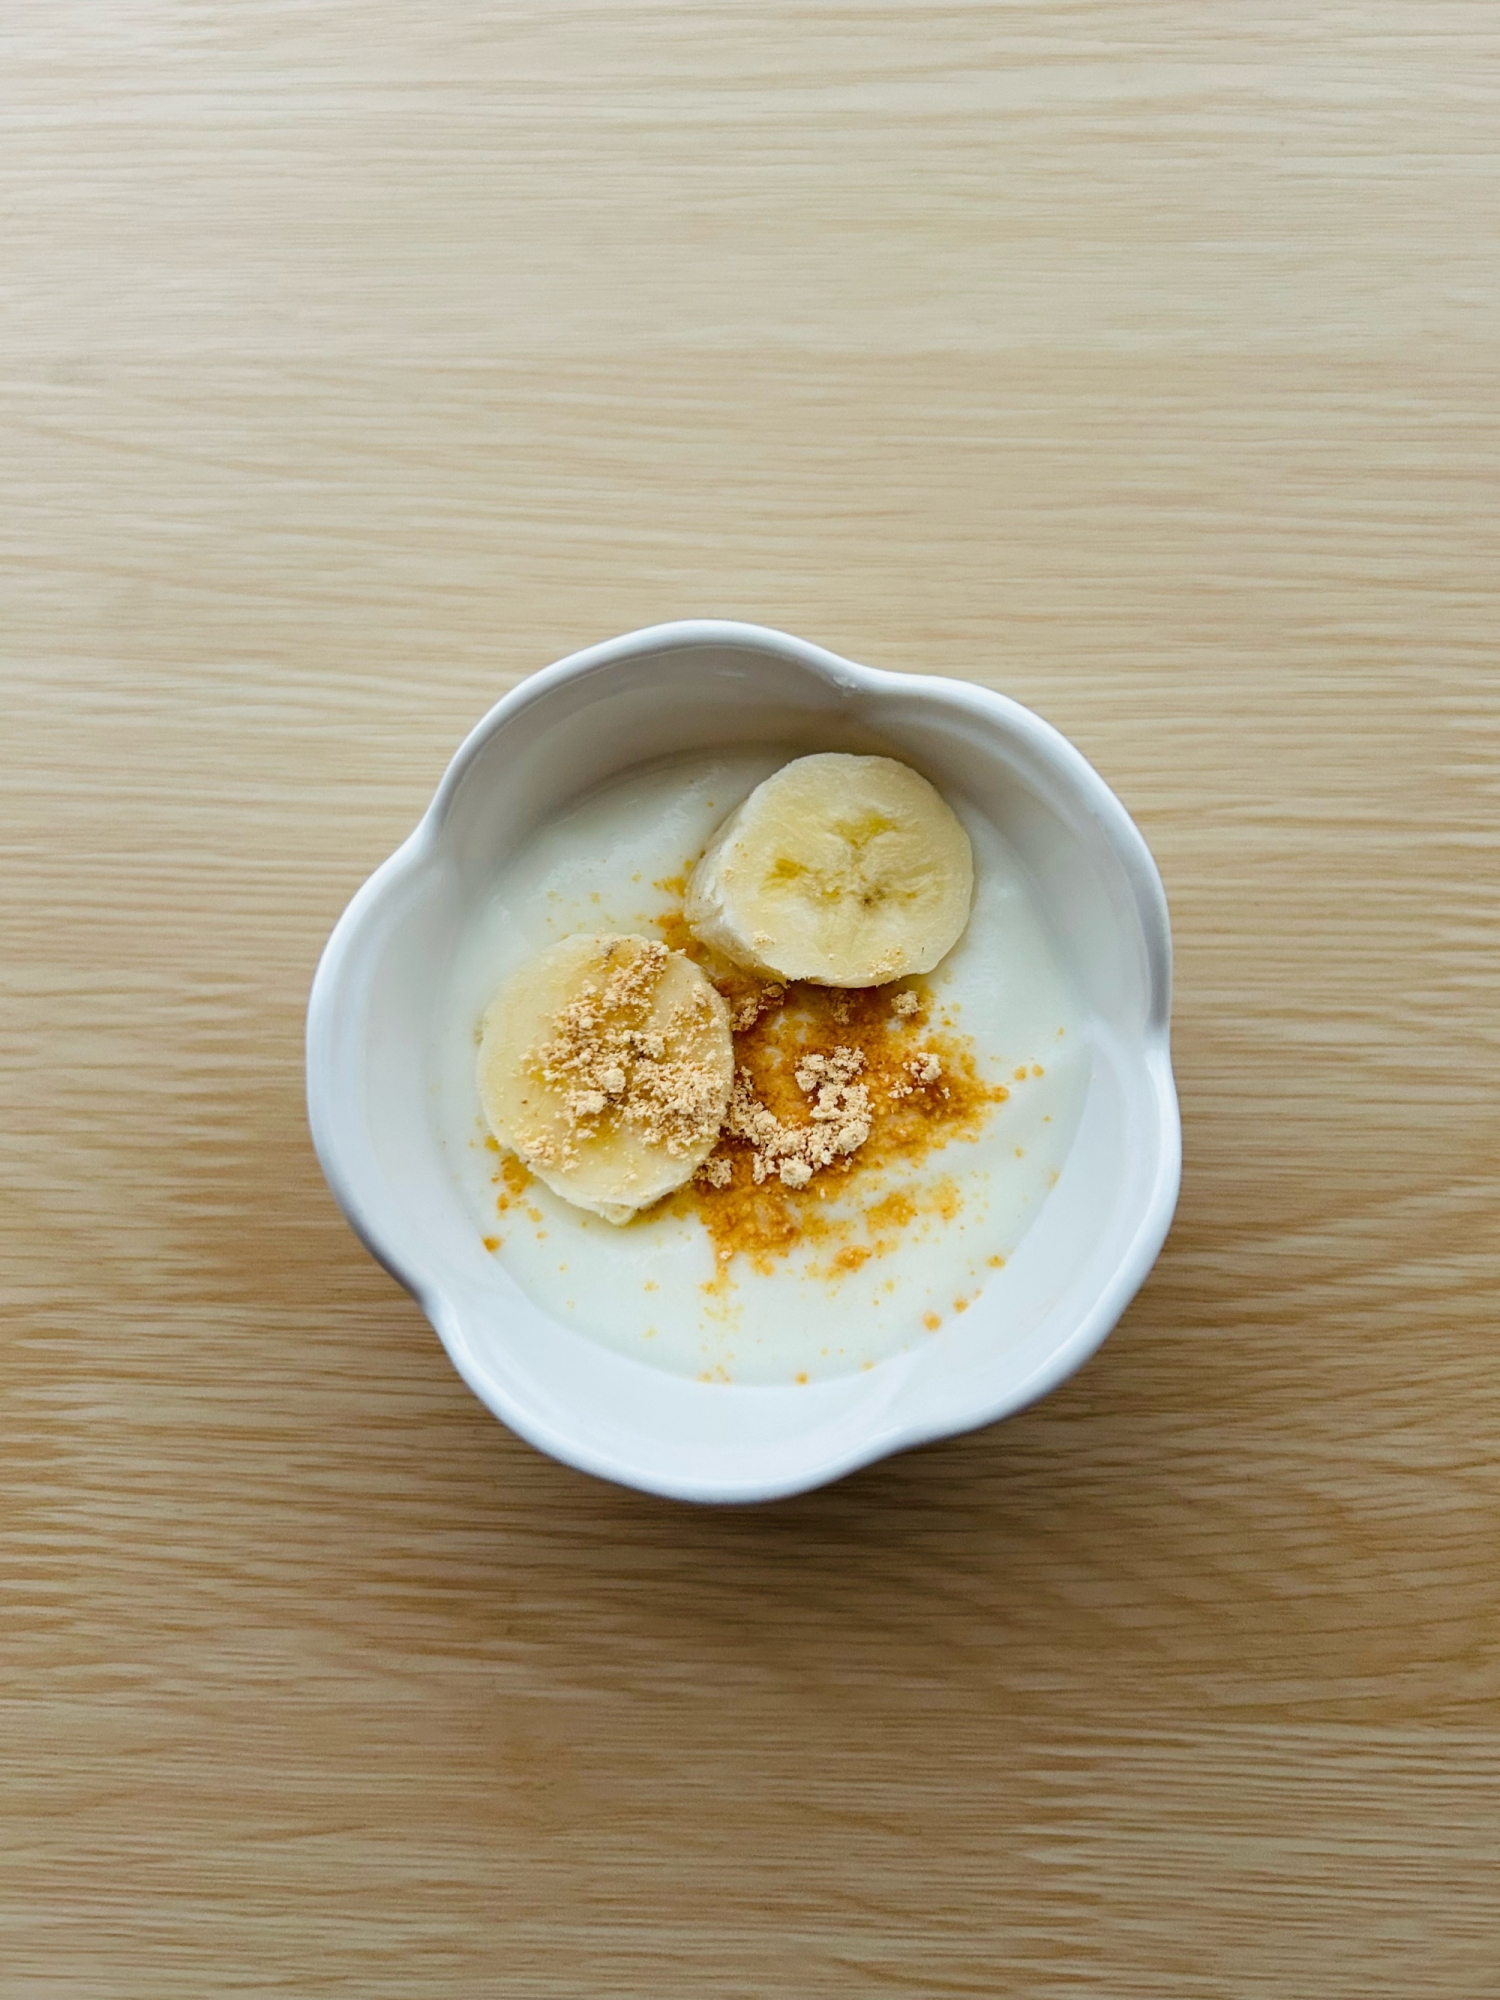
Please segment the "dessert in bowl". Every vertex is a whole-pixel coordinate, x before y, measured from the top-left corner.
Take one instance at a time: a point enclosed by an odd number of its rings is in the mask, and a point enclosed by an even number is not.
[[[1019,705],[969,684],[869,671],[784,634],[698,621],[632,634],[546,669],[502,700],[459,749],[422,824],[355,897],[324,952],[308,1013],[308,1098],[314,1138],[330,1184],[365,1243],[420,1300],[469,1386],[512,1428],[569,1464],[649,1490],[702,1501],[769,1498],[818,1484],[893,1450],[990,1421],[1035,1400],[1093,1352],[1151,1267],[1175,1205],[1180,1145],[1168,1047],[1170,944],[1162,886],[1140,833],[1076,749]]]

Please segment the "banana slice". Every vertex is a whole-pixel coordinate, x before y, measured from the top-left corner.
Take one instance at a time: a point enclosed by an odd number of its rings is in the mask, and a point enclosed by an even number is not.
[[[898,760],[825,752],[794,760],[763,782],[720,827],[689,878],[685,918],[698,938],[749,969],[774,977],[844,987],[868,987],[933,968],[956,943],[968,920],[973,887],[972,846],[959,820],[930,783]]]
[[[728,1103],[735,1067],[727,1006],[697,966],[660,943],[629,935],[578,935],[560,942],[520,969],[501,990],[485,1013],[478,1062],[478,1085],[485,1117],[497,1137],[560,1197],[620,1224],[687,1181],[715,1146]]]

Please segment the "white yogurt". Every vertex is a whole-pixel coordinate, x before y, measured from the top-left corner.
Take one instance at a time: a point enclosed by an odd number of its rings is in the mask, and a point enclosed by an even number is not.
[[[813,1380],[862,1368],[929,1337],[930,1329],[993,1284],[1055,1182],[1075,1132],[1088,1082],[1089,1057],[1073,1000],[1026,873],[997,828],[960,798],[948,798],[973,840],[976,877],[974,910],[964,937],[926,982],[957,1033],[970,1037],[981,1076],[1008,1085],[1010,1098],[992,1109],[977,1142],[954,1141],[915,1164],[857,1176],[860,1209],[889,1190],[909,1193],[923,1213],[886,1254],[834,1279],[826,1245],[799,1244],[767,1273],[738,1256],[720,1279],[709,1235],[696,1216],[651,1212],[620,1228],[574,1208],[536,1181],[504,1213],[475,1083],[476,1024],[500,983],[542,948],[579,930],[656,934],[652,922],[681,903],[655,883],[681,874],[729,811],[796,751],[774,748],[717,757],[672,758],[599,790],[538,832],[509,863],[453,965],[438,1048],[438,1111],[448,1158],[480,1235],[499,1239],[498,1259],[545,1312],[607,1345],[674,1372],[750,1384]],[[806,1194],[838,1208],[841,1193],[816,1181]]]

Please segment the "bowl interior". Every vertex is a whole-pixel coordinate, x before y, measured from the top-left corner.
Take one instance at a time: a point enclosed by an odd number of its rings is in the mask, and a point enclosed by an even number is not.
[[[511,1426],[565,1460],[644,1487],[692,1497],[751,1497],[801,1488],[895,1447],[1001,1415],[1041,1394],[1098,1344],[1155,1257],[1175,1193],[1176,1129],[1166,1039],[1169,974],[1164,906],[1150,858],[1124,813],[1075,750],[1027,711],[963,684],[870,673],[769,634],[753,639],[642,636],[531,681],[463,745],[422,828],[355,900],[320,971],[308,1037],[315,1135],[336,1190],[366,1242],[419,1296],[470,1386]],[[664,754],[772,741],[798,749],[877,751],[901,757],[996,822],[1030,871],[1085,1017],[1092,1069],[1081,1123],[1058,1184],[1013,1256],[970,1311],[923,1346],[859,1375],[788,1389],[690,1382],[608,1350],[546,1316],[483,1249],[444,1159],[432,1102],[437,994],[458,942],[509,857],[535,828],[602,783]]]

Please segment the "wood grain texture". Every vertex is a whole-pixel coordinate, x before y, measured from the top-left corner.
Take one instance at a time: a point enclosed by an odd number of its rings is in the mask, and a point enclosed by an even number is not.
[[[1188,0],[335,5],[306,0],[9,0],[0,25],[0,485],[3,1458],[0,1522],[0,1991],[6,2000],[202,2000],[202,1996],[1026,1996],[1026,2000],[1477,2000],[1500,1993],[1500,1515],[1495,1118],[1500,386],[1500,25],[1488,0],[1188,4]],[[705,1514],[593,1484],[532,1454],[470,1400],[417,1311],[362,1254],[325,1193],[304,1133],[299,1032],[311,967],[346,896],[411,826],[457,738],[503,688],[564,650],[664,616],[759,618],[883,666],[975,676],[1036,706],[1082,745],[1141,820],[1174,904],[1186,1169],[1180,1219],[1148,1288],[1093,1364],[1035,1411],[787,1505]]]

